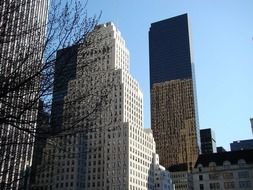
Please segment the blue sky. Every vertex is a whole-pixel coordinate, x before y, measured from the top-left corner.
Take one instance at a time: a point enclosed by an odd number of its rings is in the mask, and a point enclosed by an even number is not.
[[[142,90],[144,95],[144,113],[145,127],[150,127],[150,113],[149,72],[148,35],[149,28],[151,23],[178,15],[188,13],[191,21],[192,40],[197,88],[197,96],[200,128],[211,128],[215,131],[216,137],[217,145],[229,149],[229,143],[235,140],[250,139],[252,135],[249,118],[253,116],[253,8],[253,0],[247,0],[242,1],[236,0],[190,0],[130,0],[126,1],[112,0],[89,0],[87,7],[87,11],[90,16],[102,12],[100,23],[111,21],[119,28],[130,52],[130,64],[131,72],[140,84]]]

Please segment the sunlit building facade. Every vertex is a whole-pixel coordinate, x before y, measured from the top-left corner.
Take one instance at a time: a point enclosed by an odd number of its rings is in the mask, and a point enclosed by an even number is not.
[[[194,186],[194,190],[201,190],[224,189],[233,189],[248,190],[252,189],[253,185],[253,160],[252,153],[253,155],[253,150],[239,150],[241,151],[221,152],[208,154],[204,154],[200,155],[195,166],[192,173],[192,177]]]
[[[135,190],[154,189],[154,166],[153,162],[155,153],[155,143],[151,129],[144,129],[143,124],[143,96],[138,84],[135,79],[131,76],[129,69],[129,53],[125,45],[125,42],[117,28],[111,23],[105,23],[97,26],[92,33],[88,36],[87,41],[84,45],[77,48],[76,71],[74,79],[70,77],[70,79],[67,83],[68,87],[64,97],[63,112],[60,116],[62,119],[62,126],[63,132],[58,134],[57,144],[60,144],[60,149],[49,143],[44,151],[46,152],[42,162],[41,167],[48,166],[45,171],[43,171],[37,176],[35,188],[48,188],[66,190],[73,189],[77,190],[81,189],[112,190],[116,189]],[[80,97],[84,99],[82,101],[74,102]],[[84,115],[90,115],[85,118],[81,119]]]
[[[170,172],[164,168],[164,167],[160,165],[159,160],[159,156],[158,154],[154,154],[153,164],[154,166],[154,190],[175,190],[173,184],[172,185],[172,180],[170,174]]]

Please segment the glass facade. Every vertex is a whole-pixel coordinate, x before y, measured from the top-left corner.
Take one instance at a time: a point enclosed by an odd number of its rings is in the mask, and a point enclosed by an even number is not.
[[[149,33],[149,45],[150,67],[150,85],[151,89],[154,83],[158,83],[171,80],[182,79],[192,79],[192,68],[190,50],[190,44],[188,24],[188,19],[187,14],[178,16],[151,24],[151,27]]]
[[[157,22],[151,24],[149,35],[150,77],[151,101],[151,118],[152,128],[156,144],[157,153],[159,153],[161,164],[170,169],[172,167],[183,164],[187,164],[187,170],[191,170],[195,163],[199,152],[200,143],[198,121],[194,71],[194,66],[192,61],[191,50],[190,33],[187,14],[182,15]]]

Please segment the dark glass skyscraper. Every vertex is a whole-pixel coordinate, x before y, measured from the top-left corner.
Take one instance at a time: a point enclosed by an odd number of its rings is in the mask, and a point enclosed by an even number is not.
[[[168,168],[183,165],[189,170],[194,166],[199,152],[199,135],[198,122],[194,76],[194,71],[191,53],[190,33],[187,14],[185,14],[151,24],[149,35],[150,72],[151,106],[151,110],[152,128],[157,146],[157,152],[160,157],[161,164]]]
[[[201,129],[200,132],[201,146],[201,150],[202,154],[207,154],[214,153],[218,152],[215,150],[217,149],[216,147],[216,143],[214,131],[210,128],[206,128],[208,129]]]
[[[181,79],[192,79],[192,69],[190,49],[190,44],[188,24],[188,19],[187,14],[175,17],[165,20],[154,23],[152,23],[149,33],[150,63],[150,85],[151,89],[154,83],[158,83],[172,80]]]

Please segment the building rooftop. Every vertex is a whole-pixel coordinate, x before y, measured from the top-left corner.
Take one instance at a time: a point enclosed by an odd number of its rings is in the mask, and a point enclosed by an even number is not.
[[[248,150],[253,149],[253,139],[248,139],[246,140],[241,140],[233,141],[233,143],[230,143],[230,147],[231,151],[246,150]]]
[[[209,166],[210,161],[211,162],[215,162],[217,166],[222,166],[224,161],[228,161],[232,164],[230,165],[234,165],[238,164],[238,160],[242,159],[245,160],[246,163],[253,163],[253,150],[244,150],[242,151],[236,151],[224,152],[220,152],[216,153],[199,155],[198,159],[195,165],[195,169],[199,164],[201,164],[205,167]]]

